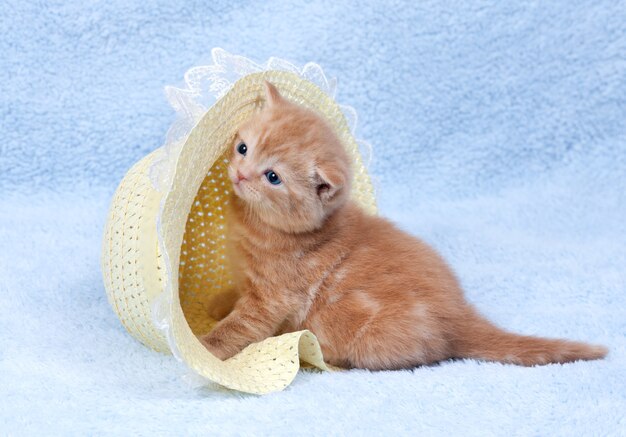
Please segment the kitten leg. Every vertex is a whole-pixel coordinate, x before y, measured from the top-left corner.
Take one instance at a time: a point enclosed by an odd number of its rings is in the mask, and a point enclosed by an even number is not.
[[[246,293],[237,302],[234,309],[228,316],[218,323],[212,331],[199,339],[207,349],[219,359],[224,360],[231,357],[250,344],[264,339],[274,334],[283,321],[287,316],[287,305],[283,302],[268,299],[264,299],[253,293]]]
[[[236,289],[232,288],[226,291],[218,293],[212,296],[207,304],[209,316],[218,321],[223,319],[233,310],[236,303],[240,296]]]

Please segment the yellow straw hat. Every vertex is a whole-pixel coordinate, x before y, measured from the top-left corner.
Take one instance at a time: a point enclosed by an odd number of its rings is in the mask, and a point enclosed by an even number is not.
[[[129,170],[114,194],[105,230],[102,253],[102,271],[109,302],[128,331],[145,345],[159,352],[171,352],[198,375],[227,387],[245,392],[261,394],[281,390],[293,380],[302,361],[324,370],[330,369],[324,362],[317,339],[310,331],[301,331],[270,338],[251,345],[232,358],[222,362],[206,350],[196,337],[209,331],[216,322],[208,316],[207,306],[208,298],[228,286],[231,280],[224,250],[226,223],[224,212],[228,202],[230,186],[226,171],[228,146],[232,143],[239,125],[263,105],[263,80],[269,80],[288,99],[315,110],[331,123],[354,161],[354,176],[352,198],[371,214],[377,212],[370,179],[363,165],[358,145],[352,134],[356,118],[352,108],[341,107],[333,100],[334,82],[328,80],[318,65],[310,63],[301,68],[273,57],[262,65],[215,48],[212,52],[213,65],[193,68],[185,74],[186,88],[166,87],[166,95],[180,116],[168,132],[166,144],[142,159]]]

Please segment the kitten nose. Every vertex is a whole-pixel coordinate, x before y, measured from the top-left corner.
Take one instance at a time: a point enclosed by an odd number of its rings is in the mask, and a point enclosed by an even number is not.
[[[238,169],[237,171],[237,175],[238,181],[236,182],[240,182],[241,180],[245,180],[247,179],[245,175]]]

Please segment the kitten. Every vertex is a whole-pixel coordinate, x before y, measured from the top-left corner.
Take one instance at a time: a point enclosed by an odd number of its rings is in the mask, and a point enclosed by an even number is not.
[[[408,368],[452,358],[471,358],[530,366],[539,364],[603,358],[607,353],[606,347],[570,341],[523,336],[506,332],[484,319],[466,300],[454,274],[439,255],[424,243],[399,229],[383,218],[367,215],[349,200],[351,175],[350,159],[331,128],[320,116],[285,99],[272,84],[266,83],[266,103],[263,109],[240,127],[228,170],[235,194],[229,224],[237,269],[241,273],[236,290],[216,297],[213,302],[213,315],[222,319],[211,332],[200,338],[208,350],[220,359],[230,358],[249,344],[279,334],[308,328],[318,337],[326,362],[347,368],[388,369]]]

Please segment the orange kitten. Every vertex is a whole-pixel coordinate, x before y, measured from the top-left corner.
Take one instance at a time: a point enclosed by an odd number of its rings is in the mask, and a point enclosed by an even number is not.
[[[505,332],[482,317],[466,300],[454,274],[438,254],[421,241],[398,229],[385,219],[365,214],[349,199],[351,175],[350,160],[333,131],[320,116],[284,99],[272,85],[266,83],[266,106],[240,128],[238,138],[233,147],[229,170],[235,193],[229,225],[239,278],[237,290],[214,298],[213,314],[222,320],[201,340],[208,350],[221,359],[229,358],[251,343],[286,332],[309,329],[317,336],[326,361],[337,366],[376,369],[408,368],[451,358],[470,358],[526,365],[602,358],[608,353],[605,347],[570,341],[538,338]]]

